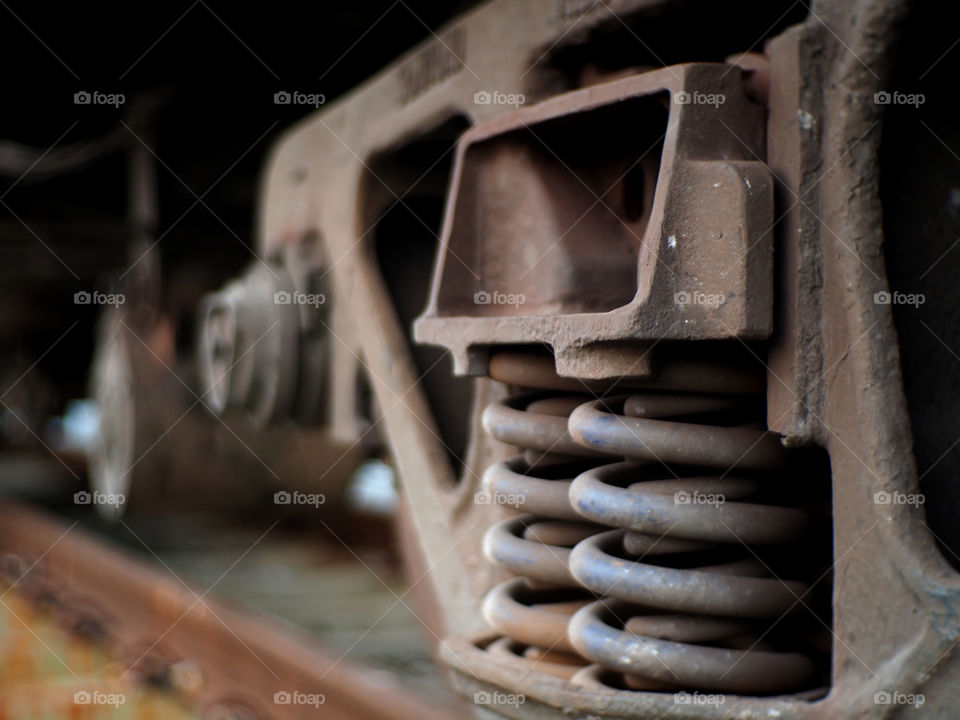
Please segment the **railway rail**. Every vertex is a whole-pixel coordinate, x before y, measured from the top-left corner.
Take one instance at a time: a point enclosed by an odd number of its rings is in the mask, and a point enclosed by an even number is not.
[[[20,503],[5,500],[0,502],[1,552],[5,586],[2,595],[11,626],[24,626],[35,640],[33,626],[46,617],[71,632],[87,637],[85,655],[100,653],[113,660],[102,673],[84,674],[74,655],[47,657],[46,665],[58,666],[71,691],[85,693],[137,693],[137,679],[172,696],[207,720],[259,720],[316,717],[320,704],[324,717],[346,720],[451,720],[458,715],[435,708],[388,673],[372,671],[319,646],[315,640],[278,622],[231,606],[130,555],[49,514]],[[31,695],[38,704],[50,690],[37,688],[38,676],[10,685],[10,663],[23,667],[17,655],[6,655],[5,681],[0,680],[0,707],[19,720],[30,716],[10,713],[9,707],[23,708]],[[63,698],[74,714],[84,709]],[[148,717],[155,704],[149,704],[141,717]],[[29,608],[28,615],[16,612],[17,608]]]

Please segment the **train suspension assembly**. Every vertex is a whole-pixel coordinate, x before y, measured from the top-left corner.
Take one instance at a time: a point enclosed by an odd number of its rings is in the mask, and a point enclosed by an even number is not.
[[[484,410],[483,427],[492,437],[520,448],[521,454],[488,467],[482,483],[494,502],[521,513],[490,526],[483,541],[486,558],[517,576],[491,589],[482,605],[486,621],[503,636],[487,649],[523,657],[530,668],[586,685],[602,676],[606,684],[624,689],[671,692],[692,691],[762,696],[810,690],[825,682],[823,649],[826,621],[812,614],[817,565],[804,556],[805,549],[824,545],[818,521],[810,465],[804,451],[788,450],[764,424],[763,376],[747,368],[707,362],[666,362],[653,378],[600,390],[598,383],[558,377],[540,356],[515,352],[491,357],[491,376],[520,391]]]

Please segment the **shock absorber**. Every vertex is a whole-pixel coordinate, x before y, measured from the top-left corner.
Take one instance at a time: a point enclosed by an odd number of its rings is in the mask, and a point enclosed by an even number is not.
[[[491,590],[484,603],[485,618],[507,637],[490,648],[500,650],[509,644],[546,670],[586,684],[603,677],[625,689],[664,691],[688,690],[764,695],[807,689],[816,679],[816,665],[796,632],[795,610],[809,606],[808,583],[794,576],[803,572],[796,553],[809,533],[810,515],[790,498],[795,458],[764,425],[763,375],[743,366],[691,361],[665,363],[652,379],[630,382],[626,390],[557,376],[550,357],[505,352],[490,359],[491,377],[529,390],[485,410],[483,427],[496,438],[524,449],[524,454],[488,468],[483,482],[496,501],[527,512],[491,527],[484,540],[486,557],[520,576]]]

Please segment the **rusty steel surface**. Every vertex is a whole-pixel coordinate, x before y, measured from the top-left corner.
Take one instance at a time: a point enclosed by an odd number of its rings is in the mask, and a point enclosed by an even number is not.
[[[570,415],[569,428],[575,440],[588,448],[641,460],[688,463],[698,465],[721,465],[729,469],[771,469],[786,463],[786,456],[777,436],[766,431],[740,427],[723,427],[686,423],[681,426],[658,418],[666,416],[698,415],[723,406],[709,397],[706,403],[691,402],[686,396],[671,404],[673,398],[657,395],[648,403],[640,396],[608,398],[581,405]],[[618,413],[617,409],[632,400],[636,403],[631,414]]]
[[[600,363],[592,352],[605,353],[611,344],[677,339],[766,338],[771,330],[772,238],[761,234],[773,221],[772,178],[763,164],[763,110],[745,97],[740,74],[725,65],[675,66],[571,92],[480,125],[464,134],[459,144],[430,304],[415,326],[416,341],[442,345],[453,354],[456,373],[487,374],[485,349],[494,344],[545,343],[553,348],[559,374],[589,379],[647,374],[637,364],[637,353],[625,352],[622,366],[606,355]],[[640,197],[596,201],[648,159],[651,166]],[[695,93],[726,99],[717,106],[684,102]],[[698,297],[722,298],[717,309],[695,301]],[[601,179],[594,189],[580,177]],[[662,137],[662,151],[650,148]],[[501,303],[499,296],[523,298]]]
[[[572,410],[580,404],[578,397],[558,397],[544,398],[539,394],[513,396],[506,402],[490,404],[484,411],[482,420],[485,430],[497,439],[503,442],[545,452],[590,456],[598,454],[574,442],[567,432],[567,418]]]
[[[491,0],[444,27],[360,86],[292,126],[271,149],[258,198],[255,263],[201,302],[197,358],[178,351],[182,322],[162,313],[152,150],[132,153],[129,249],[144,260],[129,287],[131,304],[101,314],[91,390],[104,418],[90,460],[91,489],[114,499],[96,509],[115,521],[129,502],[160,508],[169,499],[250,510],[280,487],[324,491],[336,509],[361,458],[390,454],[399,479],[399,541],[439,666],[478,720],[954,718],[960,671],[960,555],[931,529],[920,492],[932,467],[915,450],[936,414],[907,394],[902,310],[888,303],[901,269],[887,266],[880,151],[886,117],[900,27],[920,4],[904,0],[818,0],[770,5],[780,17],[758,38],[741,30],[762,5],[691,3],[681,0]],[[214,600],[76,530],[21,505],[0,501],[0,573],[6,614],[0,613],[0,720],[50,713],[99,718],[102,708],[79,708],[70,692],[128,693],[138,699],[109,717],[170,717],[197,709],[206,720],[463,717],[434,706],[394,676],[352,664],[279,623]],[[51,653],[50,644],[84,672],[59,683],[45,654],[12,627],[14,619]],[[55,393],[40,384],[16,391],[33,429]],[[26,668],[49,680],[50,696],[37,706]],[[324,698],[321,704],[283,702],[290,690]],[[947,190],[947,215],[960,218],[960,190]],[[957,500],[949,458],[940,491]],[[20,362],[4,372],[22,378],[34,367]],[[949,518],[956,505],[944,502],[929,515]],[[169,432],[167,448],[137,464]],[[954,355],[929,324],[915,321]],[[158,698],[132,679],[163,688]],[[86,155],[112,146],[108,135]]]
[[[588,603],[586,599],[544,601],[531,603],[526,596],[530,596],[530,587],[520,577],[495,587],[486,597],[484,603],[484,614],[491,626],[498,628],[508,637],[527,646],[546,648],[572,654],[576,652],[567,635],[567,629],[571,615]]]
[[[750,393],[759,394],[763,392],[763,376],[751,368],[692,360],[675,360],[660,364],[657,375],[656,389],[663,390],[691,389],[703,392],[728,393]],[[557,390],[563,389],[578,392],[588,391],[602,394],[611,388],[611,383],[580,378],[568,378],[558,376],[553,359],[549,355],[499,351],[489,360],[489,373],[491,378],[502,383],[533,388]],[[653,384],[640,378],[618,378],[615,387],[632,388],[651,388]]]
[[[677,569],[633,560],[627,553],[628,564],[624,562],[624,531],[616,530],[595,534],[578,544],[569,559],[570,571],[584,587],[600,595],[607,593],[643,607],[697,615],[778,619],[793,607],[798,598],[808,593],[807,584],[768,576],[762,562],[749,557],[717,565],[698,565]],[[654,561],[660,553],[649,552],[644,554]]]
[[[441,127],[445,121],[463,117],[470,123],[508,113],[510,106],[476,103],[473,96],[487,85],[524,92],[529,102],[557,93],[557,78],[537,71],[530,56],[531,48],[548,48],[565,34],[572,37],[610,19],[603,9],[573,6],[560,12],[551,0],[540,0],[521,6],[502,1],[479,7],[354,91],[288,131],[272,151],[261,189],[257,249],[262,256],[277,254],[294,259],[305,238],[314,238],[315,253],[325,256],[330,268],[331,390],[332,426],[335,436],[357,437],[356,380],[359,355],[382,413],[383,427],[394,456],[401,477],[422,479],[405,485],[434,592],[442,598],[444,626],[481,629],[478,601],[497,575],[475,550],[482,537],[482,523],[502,515],[497,508],[470,503],[477,487],[458,486],[434,413],[427,401],[405,328],[398,321],[395,308],[369,242],[357,242],[381,212],[405,192],[414,180],[393,172],[390,152]],[[491,453],[506,459],[506,449],[488,440],[476,420],[466,428],[471,451],[466,476],[479,479]],[[666,4],[663,0],[632,0],[616,3],[616,13],[656,12]],[[475,403],[504,393],[483,380],[474,385]],[[437,56],[447,58],[450,51],[463,60],[446,65],[439,76],[430,75]]]
[[[118,679],[123,670],[90,640],[67,632],[29,602],[15,593],[4,593],[0,607],[0,716],[6,720],[49,720],[55,718],[70,718],[74,720],[158,720],[201,720],[195,709],[158,689]]]
[[[686,542],[711,541],[729,541],[732,535],[750,543],[780,542],[795,538],[807,526],[807,514],[800,509],[737,501],[755,494],[763,488],[763,481],[726,474],[722,476],[689,476],[628,484],[637,466],[626,462],[602,466],[579,474],[569,488],[568,496],[578,515],[598,522],[669,540],[673,537],[684,538]],[[692,494],[723,496],[724,503],[716,512],[706,513],[692,503]]]
[[[606,74],[595,68],[570,81],[538,63],[555,48],[576,47],[609,15],[622,23],[678,11],[674,3],[614,3],[609,7],[500,0],[472,11],[350,94],[294,127],[273,150],[261,196],[258,247],[263,255],[285,253],[295,268],[295,248],[307,237],[317,238],[332,278],[334,425],[356,428],[353,378],[361,355],[408,500],[412,526],[440,610],[441,654],[466,696],[507,692],[525,702],[479,703],[478,718],[711,718],[953,717],[951,689],[956,683],[960,578],[939,553],[917,506],[877,503],[876,494],[915,493],[918,485],[891,310],[872,298],[887,288],[877,182],[881,109],[870,98],[885,87],[905,0],[817,2],[804,22],[769,39],[762,54],[736,55],[729,64],[699,64],[693,48],[671,68],[633,67]],[[415,338],[449,350],[457,373],[475,375],[461,466],[451,462],[438,409],[427,397],[405,326],[367,235],[384,208],[403,198],[420,171],[404,167],[399,154],[426,137],[453,145],[463,127],[450,177],[430,175],[426,181],[447,206],[427,309],[414,326]],[[675,393],[762,396],[744,419],[715,397],[696,400],[678,415],[660,415]],[[607,450],[610,463],[664,458],[677,475],[630,480],[636,466],[582,473]],[[689,477],[689,493],[730,495],[722,509],[663,507],[662,495]],[[563,538],[582,506],[584,518],[620,530],[567,547]],[[770,614],[795,600],[809,624],[763,638]],[[526,95],[521,109],[476,99],[493,90]],[[677,702],[677,690],[727,692],[722,702]],[[877,701],[889,693],[925,697],[922,707]],[[715,108],[680,99],[697,93],[730,97]],[[685,678],[665,677],[654,658],[670,655]],[[824,451],[814,462],[795,462],[795,451],[810,444]],[[747,536],[748,544],[724,542],[723,525]],[[653,514],[623,512],[620,500],[649,508]],[[785,553],[783,566],[768,560],[767,548]],[[647,575],[633,585],[624,567]],[[447,48],[460,61],[437,64]],[[678,562],[678,556],[702,554],[702,562]]]
[[[538,472],[523,458],[516,457],[507,461],[495,463],[488,468],[484,475],[483,481],[485,490],[501,504],[528,512],[566,520],[582,520],[581,516],[573,510],[568,499],[569,491],[574,478],[561,476],[573,474],[569,472],[559,474],[548,470]]]
[[[430,706],[388,675],[365,670],[328,652],[305,636],[269,619],[228,607],[204,593],[194,592],[172,578],[74,529],[62,543],[67,526],[24,506],[7,501],[0,503],[0,523],[4,530],[0,549],[7,563],[19,557],[22,572],[13,574],[11,591],[94,638],[122,669],[116,673],[128,681],[134,677],[153,679],[209,718],[253,719],[324,717],[349,719],[364,718],[435,720],[450,717],[445,711]],[[277,702],[276,694],[297,692],[318,697],[318,705]]]
[[[484,554],[493,562],[521,577],[496,586],[485,598],[484,614],[491,626],[535,653],[525,655],[527,674],[537,673],[541,652],[571,652],[581,657],[581,669],[568,675],[571,684],[595,672],[588,662],[623,676],[610,687],[663,692],[662,699],[674,704],[673,691],[765,695],[812,690],[824,676],[824,660],[807,654],[805,636],[815,634],[816,617],[802,597],[813,603],[810,583],[784,578],[783,559],[774,560],[760,546],[792,547],[795,556],[809,540],[810,523],[805,511],[785,505],[779,493],[798,478],[783,467],[798,461],[771,432],[741,427],[763,413],[754,396],[727,394],[644,393],[591,399],[590,393],[542,398],[533,403],[527,394],[495,405],[483,415],[487,431],[523,449],[528,442],[539,452],[533,460],[520,457],[492,465],[484,480],[494,503],[544,515],[522,515],[491,526],[484,540]],[[539,502],[553,482],[568,504]],[[741,477],[728,473],[739,466],[745,471],[766,470],[766,474]],[[576,457],[577,445],[594,450],[593,457]],[[643,423],[657,423],[660,433],[652,437]],[[735,502],[757,497],[769,498],[763,503]],[[545,438],[563,450],[552,454]],[[671,441],[667,447],[656,446],[660,436]],[[541,385],[550,385],[546,373],[540,373]],[[553,427],[566,415],[567,427]],[[554,382],[567,394],[562,377]],[[794,559],[793,572],[804,573]],[[625,456],[639,459],[610,463]],[[556,530],[537,533],[541,525]]]
[[[725,639],[742,634],[742,629],[734,624],[713,625],[708,628],[690,624],[686,617],[679,631],[647,626],[641,630],[628,624],[626,630],[618,629],[619,617],[631,615],[630,606],[597,601],[571,618],[570,632],[579,651],[602,667],[626,673],[626,686],[639,690],[669,690],[677,686],[702,688],[705,693],[720,692],[747,695],[778,693],[800,686],[809,680],[814,671],[811,661],[801,653],[772,652],[756,649],[741,651],[721,646]]]
[[[790,209],[783,233],[788,274],[781,311],[786,335],[771,346],[770,384],[769,415],[771,427],[797,443],[812,439],[828,449],[833,470],[834,543],[838,556],[835,595],[834,692],[824,711],[842,715],[846,707],[859,707],[861,713],[952,717],[957,713],[948,698],[959,674],[957,651],[960,580],[934,543],[921,506],[876,503],[877,493],[917,493],[919,481],[902,383],[897,339],[889,306],[875,303],[874,294],[888,287],[881,252],[883,237],[877,184],[880,107],[860,100],[883,89],[892,60],[876,37],[894,38],[909,5],[904,2],[876,2],[835,7],[826,2],[815,7],[849,50],[810,74],[811,60],[833,41],[818,23],[810,22],[777,38],[771,46],[771,113],[768,125],[771,165],[782,177],[789,199],[808,193],[808,201]],[[870,703],[877,693],[923,694],[930,703],[919,709],[879,707]],[[845,152],[851,157],[826,174],[814,167]],[[796,122],[798,108],[816,118],[815,127]],[[843,11],[857,7],[857,22],[848,25]]]

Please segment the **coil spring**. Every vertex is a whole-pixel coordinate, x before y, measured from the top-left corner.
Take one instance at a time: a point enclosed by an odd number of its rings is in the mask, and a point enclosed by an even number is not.
[[[545,396],[541,393],[526,393],[488,407],[482,416],[485,429],[496,438],[525,449],[524,454],[490,466],[484,474],[484,488],[496,502],[525,512],[491,527],[484,537],[484,551],[488,559],[521,577],[498,585],[486,596],[482,612],[489,623],[513,641],[497,644],[492,650],[522,655],[532,661],[538,670],[568,678],[586,663],[572,647],[567,633],[570,617],[594,598],[582,589],[570,573],[569,557],[572,547],[603,528],[584,521],[573,509],[569,500],[569,488],[578,473],[590,466],[584,459],[603,455],[577,445],[566,432],[569,413],[584,401],[582,397],[565,395]]]
[[[804,582],[780,579],[774,572],[780,550],[796,545],[806,534],[810,519],[805,511],[784,505],[778,481],[791,456],[763,423],[762,377],[741,368],[699,363],[675,363],[624,396],[596,399],[605,386],[557,377],[550,357],[505,353],[491,357],[491,378],[535,389],[489,407],[482,416],[485,429],[496,438],[524,449],[524,454],[488,468],[483,482],[495,501],[529,513],[492,526],[484,539],[486,557],[522,577],[493,588],[483,603],[487,621],[507,637],[493,649],[535,656],[538,669],[588,684],[603,670],[615,673],[624,688],[660,691],[685,689],[760,695],[799,690],[813,681],[816,666],[807,654],[793,646],[783,650],[780,634],[769,631],[801,604],[810,587]],[[598,666],[577,670],[576,655]]]

